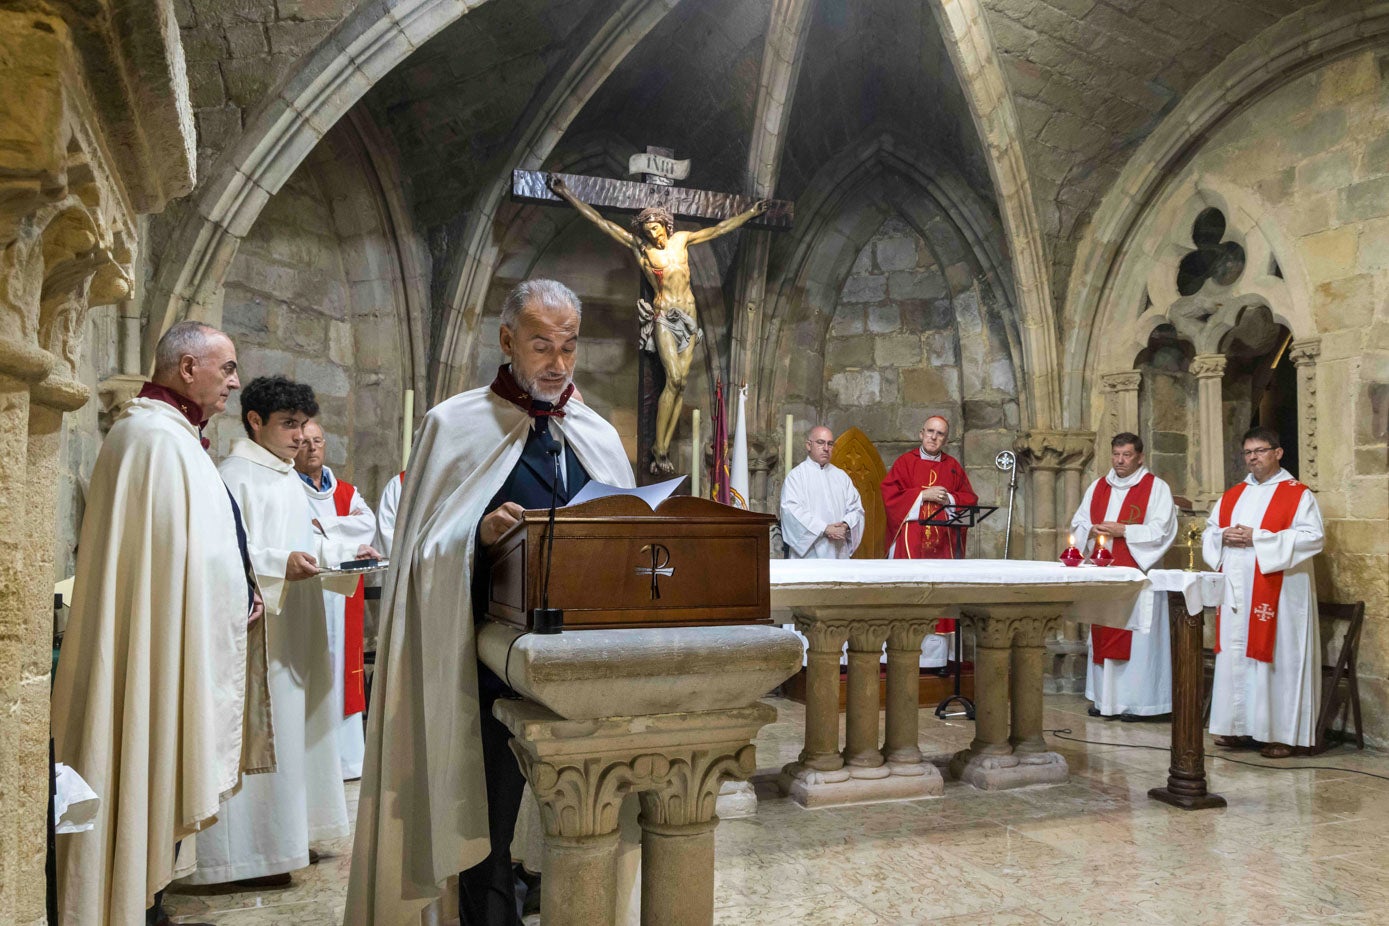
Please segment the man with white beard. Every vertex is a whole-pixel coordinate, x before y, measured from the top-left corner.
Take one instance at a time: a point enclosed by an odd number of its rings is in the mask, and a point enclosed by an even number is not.
[[[333,700],[339,721],[339,753],[344,781],[360,778],[364,749],[364,731],[362,716],[366,706],[364,679],[364,626],[365,604],[364,582],[360,577],[355,589],[349,597],[327,589],[323,592],[334,684]],[[324,462],[326,437],[317,420],[308,420],[303,427],[303,437],[294,462],[310,504],[315,529],[329,540],[350,545],[370,545],[377,537],[377,524],[372,512],[354,486],[338,477]]]
[[[1323,549],[1324,533],[1320,510],[1312,491],[1281,467],[1282,451],[1278,433],[1266,428],[1253,428],[1243,436],[1243,455],[1249,476],[1226,492],[1209,517],[1203,538],[1203,559],[1228,577],[1224,598],[1217,615],[1217,638],[1210,724],[1217,745],[1233,748],[1262,744],[1261,756],[1282,759],[1313,744],[1315,723],[1320,702],[1321,656],[1313,557]]]
[[[862,540],[864,521],[864,510],[859,493],[847,474],[830,462],[835,437],[828,427],[817,426],[809,432],[805,445],[807,453],[805,460],[788,474],[781,491],[781,517],[782,533],[793,559],[850,559]]]
[[[429,410],[418,433],[403,494],[390,571],[383,590],[381,628],[345,923],[355,926],[397,926],[418,921],[418,911],[438,896],[447,877],[459,872],[460,914],[464,926],[519,926],[510,849],[525,780],[509,747],[510,733],[492,714],[492,705],[511,690],[476,658],[475,627],[485,611],[476,592],[489,573],[488,550],[520,517],[524,509],[548,508],[553,488],[561,505],[590,480],[632,487],[633,473],[618,433],[589,407],[571,400],[581,317],[579,298],[557,281],[529,280],[507,295],[501,311],[500,347],[511,362],[500,367],[491,385],[454,396]]]
[[[1079,547],[1091,551],[1101,541],[1110,546],[1115,565],[1131,566],[1147,571],[1159,563],[1177,535],[1176,509],[1169,486],[1144,466],[1143,442],[1137,434],[1122,431],[1111,440],[1111,471],[1088,488],[1070,526]],[[1133,721],[1170,714],[1172,695],[1168,605],[1166,593],[1152,592],[1153,619],[1148,633],[1093,625],[1088,642],[1089,666],[1085,696],[1093,702],[1089,715]],[[1148,603],[1141,602],[1134,605],[1135,614]]]
[[[269,640],[270,705],[275,725],[276,771],[247,779],[240,792],[222,804],[216,824],[197,836],[197,872],[180,883],[198,885],[232,882],[255,888],[289,885],[291,871],[309,865],[309,842],[344,837],[350,830],[337,747],[337,719],[332,697],[333,681],[328,649],[320,569],[355,557],[376,555],[372,547],[331,541],[314,530],[308,501],[292,462],[301,441],[304,422],[319,411],[312,388],[277,376],[256,378],[242,390],[242,423],[250,439],[238,439],[218,470],[243,512],[251,561],[264,598]],[[341,591],[351,591],[359,577],[333,579]]]

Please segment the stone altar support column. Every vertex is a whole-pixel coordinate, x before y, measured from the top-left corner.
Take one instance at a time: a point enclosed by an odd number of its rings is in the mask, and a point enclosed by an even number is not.
[[[1194,357],[1190,365],[1190,372],[1197,378],[1198,414],[1197,430],[1199,471],[1198,490],[1194,501],[1199,510],[1209,510],[1220,497],[1226,487],[1222,381],[1228,358],[1219,354],[1202,354]]]
[[[872,623],[853,627],[849,635],[845,749],[844,758],[847,765],[868,769],[878,768],[884,764],[883,754],[878,745],[879,687],[881,658],[888,631],[886,624]]]
[[[883,754],[888,763],[895,765],[916,765],[922,762],[919,740],[920,659],[922,642],[933,623],[928,621],[897,620],[892,622],[887,642],[886,716]]]
[[[1010,660],[1011,686],[1018,692],[1040,690],[1043,682],[1046,652],[1044,644],[1044,619],[1026,618],[1015,622]],[[1015,754],[1032,753],[1044,753],[1049,751],[1042,732],[1042,700],[1032,698],[1014,697],[1010,699],[1011,711],[1011,732],[1009,742]]]
[[[1287,357],[1295,364],[1297,375],[1298,430],[1298,479],[1315,491],[1319,488],[1318,453],[1318,425],[1316,363],[1321,351],[1321,338],[1307,338],[1293,342]]]
[[[805,743],[798,764],[819,771],[837,771],[844,763],[839,747],[839,693],[841,654],[849,632],[848,622],[827,622],[804,625],[798,621],[797,626],[808,639],[807,663],[806,724]]]
[[[618,826],[621,804],[630,793],[641,794],[642,866],[641,920],[644,926],[709,926],[713,918],[713,892],[715,808],[721,782],[731,778],[745,778],[755,770],[755,751],[751,741],[759,729],[777,716],[775,710],[763,703],[744,708],[572,721],[528,700],[500,700],[493,711],[513,734],[511,746],[540,806],[546,845],[541,917],[546,926],[615,926],[619,888],[614,862],[619,844]]]

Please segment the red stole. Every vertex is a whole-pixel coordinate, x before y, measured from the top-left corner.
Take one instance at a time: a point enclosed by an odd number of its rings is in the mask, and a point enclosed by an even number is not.
[[[886,543],[895,559],[946,559],[962,557],[966,539],[966,530],[918,524],[917,518],[932,516],[946,506],[925,502],[915,518],[907,518],[922,489],[941,485],[961,505],[977,504],[978,499],[961,464],[952,456],[942,453],[939,461],[924,460],[915,447],[897,459],[881,486],[887,517]],[[952,633],[956,624],[952,618],[937,621],[936,633]]]
[[[353,595],[346,598],[344,610],[344,717],[350,716],[365,711],[364,672],[364,580],[360,577]],[[340,478],[336,483],[333,496],[336,513],[339,517],[348,516],[355,491],[353,486]]]
[[[1093,662],[1102,666],[1105,659],[1129,660],[1131,656],[1132,630],[1091,624]],[[1117,520],[1124,524],[1140,524],[1144,522],[1155,476],[1150,472],[1129,489]],[[1092,525],[1105,521],[1113,489],[1105,477],[1098,481],[1092,495],[1090,518]],[[1112,554],[1116,565],[1139,568],[1128,547],[1126,538],[1113,538]]]
[[[1246,656],[1256,660],[1272,664],[1276,637],[1277,613],[1284,577],[1283,571],[1264,574],[1258,566],[1256,561],[1251,595],[1249,625],[1246,643]],[[1277,485],[1260,524],[1260,529],[1276,533],[1290,529],[1303,493],[1308,489],[1306,485],[1294,480],[1287,480]],[[1219,527],[1226,528],[1232,526],[1233,510],[1249,483],[1241,482],[1225,492],[1219,506]],[[1215,653],[1220,653],[1220,629],[1221,609],[1217,608]]]

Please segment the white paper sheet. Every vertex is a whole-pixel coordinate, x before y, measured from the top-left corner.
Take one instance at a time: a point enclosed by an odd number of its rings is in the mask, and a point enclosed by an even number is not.
[[[639,497],[654,510],[664,501],[671,496],[687,477],[683,475],[673,479],[649,485],[630,488],[618,487],[591,480],[575,495],[565,508],[602,498],[620,495]]]

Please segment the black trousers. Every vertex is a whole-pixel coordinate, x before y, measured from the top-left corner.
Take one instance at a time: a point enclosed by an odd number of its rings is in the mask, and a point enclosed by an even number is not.
[[[492,706],[499,698],[514,694],[491,670],[479,663],[479,697],[481,716],[481,729],[491,851],[487,859],[459,874],[459,905],[461,926],[521,926],[510,849],[526,781],[509,746],[511,732],[492,715]]]
[[[153,905],[146,912],[146,926],[157,926],[162,921],[167,919],[162,903],[166,890],[161,890],[155,893]],[[181,845],[181,841],[174,846],[174,858],[176,863]]]

